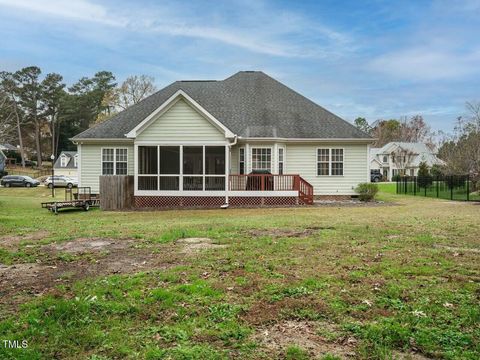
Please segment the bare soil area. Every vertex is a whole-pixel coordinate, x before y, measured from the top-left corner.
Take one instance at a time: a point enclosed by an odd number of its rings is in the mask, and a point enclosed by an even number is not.
[[[256,340],[258,341],[271,352],[279,355],[285,352],[289,346],[295,345],[305,350],[312,356],[316,358],[322,355],[328,354],[343,358],[355,357],[355,347],[357,340],[353,338],[343,338],[335,342],[328,341],[318,334],[317,328],[324,325],[315,322],[307,321],[302,321],[288,320],[265,327],[261,328],[255,336]]]
[[[26,241],[32,241],[32,242],[44,239],[49,235],[48,231],[41,230],[23,235],[9,235],[0,237],[0,247],[7,248],[5,249],[13,250],[17,249],[21,242]]]
[[[126,274],[144,271],[164,269],[181,264],[185,257],[207,249],[214,249],[224,247],[224,245],[213,244],[209,238],[197,238],[183,239],[175,244],[149,245],[145,247],[137,247],[133,246],[139,241],[134,239],[86,238],[79,238],[74,240],[62,243],[55,243],[43,246],[39,249],[49,255],[49,260],[45,262],[16,264],[7,266],[0,264],[0,305],[7,310],[12,310],[32,296],[39,296],[43,294],[54,292],[54,287],[61,284],[66,285],[82,279],[115,274]],[[62,260],[57,256],[65,253],[73,255],[73,260],[69,261]]]
[[[323,230],[330,230],[335,229],[332,227],[308,227],[302,230],[296,229],[258,229],[247,231],[247,235],[253,237],[262,237],[266,236],[276,238],[281,238],[290,237],[301,238],[310,236],[315,234]]]

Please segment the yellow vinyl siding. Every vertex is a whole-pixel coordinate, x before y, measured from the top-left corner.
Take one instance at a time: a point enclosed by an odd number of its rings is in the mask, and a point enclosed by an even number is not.
[[[319,144],[288,144],[286,147],[286,166],[288,174],[298,174],[313,185],[315,195],[350,195],[355,194],[354,188],[360,183],[368,181],[368,150],[367,145],[347,144],[343,145]],[[344,148],[344,176],[317,176],[317,148]]]
[[[80,153],[80,159],[79,186],[86,187],[91,187],[92,193],[99,193],[99,177],[102,172],[102,148],[126,148],[128,160],[127,165],[127,171],[128,175],[134,175],[134,149],[133,144],[127,144],[117,143],[113,144],[109,143],[110,144],[85,144],[79,145]]]
[[[171,141],[194,142],[225,141],[224,133],[217,128],[213,124],[194,109],[183,100],[179,100],[175,104],[152,123],[140,134],[137,136],[136,141],[150,141],[167,142]]]

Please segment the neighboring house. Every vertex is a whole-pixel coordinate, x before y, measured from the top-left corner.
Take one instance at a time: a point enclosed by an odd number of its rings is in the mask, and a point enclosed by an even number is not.
[[[419,166],[421,162],[425,162],[429,168],[435,165],[444,165],[443,161],[437,157],[435,152],[430,149],[426,144],[422,143],[394,142],[390,142],[382,147],[370,149],[370,169],[379,169],[384,177],[390,182],[394,176],[398,175],[417,176]]]
[[[90,186],[93,193],[99,193],[99,175],[134,175],[135,207],[204,205],[215,206],[227,203],[241,205],[312,203],[303,196],[311,191],[317,196],[350,196],[355,194],[354,188],[360,183],[369,181],[369,149],[372,138],[349,123],[272,78],[262,72],[242,71],[222,81],[177,81],[113,117],[75,136],[72,140],[78,146],[79,160],[79,186]],[[275,174],[271,176],[262,175],[248,176],[252,171]]]
[[[17,147],[14,146],[10,144],[6,143],[4,144],[0,144],[0,151],[18,151]]]
[[[62,175],[75,178],[78,178],[78,153],[75,151],[62,151],[60,155],[57,159],[54,165],[54,171],[55,175]]]

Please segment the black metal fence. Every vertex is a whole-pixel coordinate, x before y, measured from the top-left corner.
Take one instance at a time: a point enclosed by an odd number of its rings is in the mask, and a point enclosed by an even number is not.
[[[475,191],[473,182],[468,175],[444,175],[440,176],[408,176],[397,179],[396,186],[396,193],[401,194],[439,198],[464,201],[480,201],[480,197],[479,190]]]

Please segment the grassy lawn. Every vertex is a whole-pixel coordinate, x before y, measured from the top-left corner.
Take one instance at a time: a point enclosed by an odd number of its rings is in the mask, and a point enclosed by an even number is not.
[[[436,184],[435,180],[432,185],[428,187],[425,194],[425,188],[416,189],[416,195],[414,195],[413,184],[409,184],[408,193],[407,195],[414,196],[425,196],[434,198],[438,198],[450,200],[452,198],[452,194],[451,190],[446,187],[444,183],[439,186],[439,190],[437,195]],[[392,194],[396,194],[396,182],[385,182],[378,184],[380,191],[385,193]],[[453,188],[453,200],[464,201],[467,199],[466,188]],[[469,193],[469,201],[480,201],[480,193],[477,191]]]
[[[50,200],[46,189],[0,189],[0,340],[27,340],[28,347],[21,349],[0,348],[0,359],[225,359],[309,359],[423,359],[427,358],[480,359],[480,205],[392,194],[392,184],[382,185],[380,197],[387,203],[374,206],[337,206],[272,209],[187,210],[181,211],[134,212],[71,211],[55,216],[40,207],[40,202]]]

